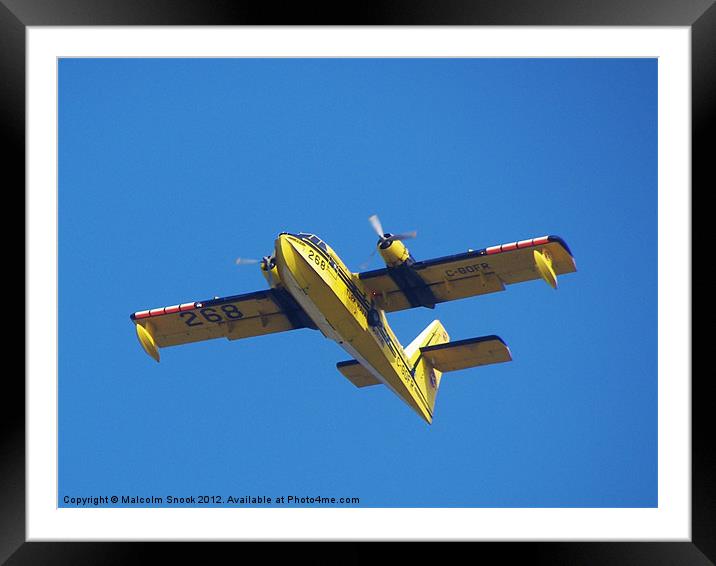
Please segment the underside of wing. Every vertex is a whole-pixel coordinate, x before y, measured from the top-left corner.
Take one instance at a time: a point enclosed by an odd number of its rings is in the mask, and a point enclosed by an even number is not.
[[[137,327],[137,334],[141,344],[147,353],[158,361],[159,357],[157,349],[172,346],[223,337],[232,340],[301,328],[316,328],[316,326],[291,296],[284,290],[278,288],[246,294],[212,299],[199,302],[192,302],[133,313],[130,317]]]
[[[422,355],[426,357],[431,365],[437,370],[443,372],[448,372],[485,365],[511,361],[511,353],[505,343],[498,337],[494,335],[423,347],[420,350]]]
[[[542,278],[555,288],[557,276],[576,271],[576,265],[568,247],[562,239],[556,236],[545,236],[434,259],[361,273],[359,277],[373,297],[378,307],[388,312],[422,306],[432,308],[438,303],[505,290],[506,285]]]

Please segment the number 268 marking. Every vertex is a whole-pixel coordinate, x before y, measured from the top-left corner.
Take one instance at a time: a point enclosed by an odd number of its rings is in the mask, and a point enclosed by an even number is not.
[[[326,261],[323,259],[316,253],[312,250],[308,250],[308,259],[312,261],[323,270],[327,269],[326,268]]]
[[[195,312],[181,312],[180,316],[184,321],[186,325],[191,327],[205,324],[201,319],[202,318],[207,322],[220,323],[229,320],[235,320],[243,318],[243,313],[233,304],[227,304],[219,307],[221,314],[214,308],[210,307],[199,310],[198,312],[201,316],[201,318]]]

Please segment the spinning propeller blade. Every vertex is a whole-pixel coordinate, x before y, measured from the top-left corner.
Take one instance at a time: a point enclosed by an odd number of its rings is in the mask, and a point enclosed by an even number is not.
[[[401,241],[414,238],[417,236],[417,232],[413,231],[404,233],[396,234],[384,233],[381,221],[377,215],[372,215],[368,219],[374,230],[380,239],[380,243],[388,243],[394,241]]]
[[[373,215],[368,218],[376,233],[381,239],[384,237],[384,233],[382,225],[377,215]]]

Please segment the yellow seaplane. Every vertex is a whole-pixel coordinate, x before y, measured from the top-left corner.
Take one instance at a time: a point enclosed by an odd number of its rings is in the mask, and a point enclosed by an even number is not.
[[[434,320],[404,349],[386,321],[386,313],[419,307],[434,308],[438,303],[501,291],[508,285],[541,278],[553,288],[557,289],[557,276],[577,271],[574,260],[566,243],[557,236],[538,237],[423,261],[416,261],[403,242],[417,233],[392,234],[384,232],[379,219],[374,214],[369,220],[378,236],[377,249],[386,264],[385,268],[357,273],[351,272],[332,249],[315,234],[281,232],[275,240],[274,253],[259,260],[237,260],[237,264],[258,263],[270,289],[250,293],[139,311],[130,315],[140,343],[146,353],[158,362],[161,348],[222,337],[232,340],[303,328],[318,330],[326,337],[335,341],[353,358],[336,364],[339,372],[358,388],[384,384],[427,422],[432,423],[436,397],[443,373],[512,360],[510,350],[500,338],[495,335],[452,341],[439,320]]]

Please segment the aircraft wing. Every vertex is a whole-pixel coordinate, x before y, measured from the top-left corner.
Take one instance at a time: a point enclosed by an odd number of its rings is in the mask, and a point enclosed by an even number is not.
[[[373,297],[377,307],[389,312],[421,306],[432,308],[438,303],[505,290],[506,285],[543,278],[556,287],[556,276],[576,271],[576,265],[568,247],[562,239],[556,236],[545,236],[509,243],[460,254],[416,262],[409,266],[405,264],[397,267],[380,269],[357,274],[359,278]],[[539,268],[545,257],[550,268]]]
[[[279,289],[271,289],[251,293],[182,304],[136,312],[129,316],[135,324],[138,337],[142,346],[149,355],[159,362],[159,348],[224,337],[231,340],[307,327],[315,329],[315,325],[296,302],[286,291]]]

